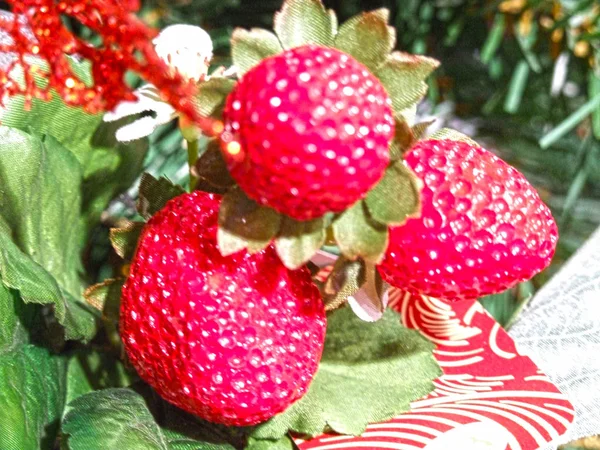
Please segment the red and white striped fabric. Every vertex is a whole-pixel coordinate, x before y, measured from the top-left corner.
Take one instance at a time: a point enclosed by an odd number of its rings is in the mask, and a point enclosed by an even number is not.
[[[297,441],[301,450],[336,450],[340,449],[405,450],[425,449],[430,450],[537,450],[564,434],[574,418],[574,410],[569,401],[529,358],[518,353],[512,339],[477,302],[466,301],[449,304],[433,298],[410,295],[392,288],[389,306],[400,312],[405,326],[416,329],[438,346],[434,354],[445,374],[434,382],[435,390],[425,398],[412,403],[412,410],[385,423],[370,425],[361,437],[327,435],[307,441]]]

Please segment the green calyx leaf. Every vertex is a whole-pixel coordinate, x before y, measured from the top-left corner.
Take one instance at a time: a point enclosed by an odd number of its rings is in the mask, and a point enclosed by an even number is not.
[[[250,437],[248,444],[245,448],[245,450],[298,450],[298,448],[295,444],[292,438],[288,436],[285,436],[278,440],[260,440]]]
[[[275,14],[274,23],[274,29],[284,49],[288,49],[308,44],[314,44],[324,46],[332,46],[334,41],[334,36],[337,26],[337,20],[332,19],[334,16],[327,11],[320,0],[286,0],[283,5],[281,10]]]
[[[382,180],[370,191],[365,200],[367,206],[371,216],[375,220],[380,223],[388,225],[401,225],[411,216],[417,215],[420,210],[420,186],[422,183],[406,165],[401,161],[397,161],[388,167]]]
[[[144,173],[141,178],[139,190],[139,196],[137,204],[137,208],[138,212],[143,218],[147,220],[164,207],[168,201],[186,192],[181,186],[174,184],[171,181],[164,177],[157,179],[148,173]]]
[[[360,201],[347,210],[332,223],[334,237],[343,255],[350,260],[354,260],[361,258],[374,263],[379,263],[383,257],[388,244],[388,237],[389,233],[387,227],[378,223],[371,217],[364,201]]]
[[[442,373],[432,353],[434,345],[420,335],[418,331],[401,326],[399,314],[389,309],[385,311],[381,320],[371,323],[362,322],[347,306],[331,313],[328,318],[328,326],[323,356],[317,373],[305,397],[255,430],[252,437],[262,439],[278,439],[291,430],[303,435],[316,436],[329,429],[342,434],[360,435],[368,424],[387,420],[410,409],[410,402],[430,393],[434,388],[432,381]]]
[[[340,28],[335,40],[335,47],[344,52],[352,56],[371,70],[374,71],[381,67],[396,44],[396,33],[394,28],[388,26],[389,16],[389,10],[385,9],[380,9],[373,11],[363,13],[352,18],[345,22]]]
[[[3,450],[44,449],[53,449],[65,403],[66,389],[66,359],[49,353],[45,348],[32,346],[25,346],[18,350],[0,354],[0,421],[1,445]]]
[[[406,120],[401,116],[395,118],[395,129],[394,138],[390,146],[390,160],[395,161],[402,159],[405,152],[409,150],[412,145],[416,142],[416,136]]]
[[[427,85],[425,81],[432,72],[439,66],[439,62],[434,59],[428,57],[417,55],[413,55],[401,52],[393,52],[388,57],[381,67],[376,71],[375,75],[379,78],[392,100],[393,107],[396,113],[405,117],[406,121],[412,124],[411,110],[425,95],[427,91]]]
[[[237,67],[240,75],[244,74],[253,67],[260,63],[264,59],[277,54],[281,53],[283,49],[277,37],[272,33],[266,30],[256,28],[249,31],[240,28],[236,28],[233,33],[231,40],[231,50],[234,65]]]
[[[279,234],[275,241],[275,248],[281,260],[288,269],[293,270],[298,269],[311,259],[324,243],[326,238],[326,221],[322,218],[301,222],[285,216],[282,222],[281,229]]]
[[[336,261],[332,271],[325,282],[323,289],[323,301],[327,311],[335,310],[347,301],[348,297],[356,293],[366,281],[365,263],[361,259],[354,261],[349,260],[343,257],[339,257]]]
[[[89,287],[84,293],[85,300],[95,309],[102,313],[103,319],[116,322],[119,320],[119,313],[121,294],[125,279],[108,279],[101,283],[99,283]]]
[[[222,198],[219,214],[219,228],[217,234],[218,246],[222,255],[226,256],[245,249],[251,252],[257,252],[267,247],[277,234],[281,225],[281,215],[274,210],[260,205],[248,198],[240,188],[234,188]]]
[[[475,147],[481,147],[478,143],[469,137],[458,131],[449,128],[445,128],[438,131],[426,139],[431,140],[450,140],[455,141],[464,142]]]
[[[228,95],[233,89],[235,85],[235,81],[231,79],[222,77],[212,77],[198,86],[198,91],[196,95],[196,102],[199,113],[206,117],[216,116],[220,119],[220,115]]]
[[[425,138],[427,130],[435,121],[436,120],[431,120],[429,121],[421,122],[417,124],[415,124],[412,128],[412,132],[414,136],[415,141],[417,141]]]
[[[144,222],[137,222],[128,222],[124,225],[118,228],[112,228],[109,235],[111,243],[116,253],[122,258],[127,261],[131,261],[132,260],[142,231],[144,226]]]
[[[214,139],[209,142],[205,151],[198,159],[193,169],[193,173],[197,180],[195,187],[196,189],[219,194],[225,194],[235,183],[228,170],[220,148],[219,140]]]

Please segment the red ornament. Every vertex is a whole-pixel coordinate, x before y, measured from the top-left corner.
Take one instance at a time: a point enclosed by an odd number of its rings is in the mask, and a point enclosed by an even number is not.
[[[523,175],[490,152],[463,142],[430,140],[419,143],[406,154],[405,162],[425,184],[422,194],[422,213],[420,217],[410,219],[403,225],[391,229],[389,246],[384,261],[379,267],[382,277],[390,284],[413,293],[451,300],[471,299],[500,292],[532,277],[550,264],[558,238],[557,227],[549,209]]]
[[[315,372],[323,349],[326,321],[323,303],[307,269],[291,271],[283,266],[272,247],[253,255],[242,252],[224,258],[220,253],[215,240],[220,196],[197,191],[174,198],[148,222],[142,234],[128,280],[123,290],[121,310],[121,334],[128,356],[141,377],[158,391],[162,397],[181,408],[210,421],[232,425],[251,425],[261,422],[282,411],[305,394]]]
[[[53,89],[68,105],[85,108],[90,113],[111,110],[122,100],[136,100],[132,88],[125,83],[124,76],[130,70],[135,72],[157,87],[166,101],[179,111],[194,120],[201,129],[211,132],[218,131],[220,125],[199,115],[194,105],[195,83],[168,69],[166,63],[159,58],[154,50],[152,39],[157,33],[144,24],[133,14],[139,7],[139,0],[9,0],[14,16],[0,16],[0,32],[7,32],[11,42],[7,44],[0,44],[0,51],[16,55],[14,61],[7,67],[0,70],[0,99],[23,94],[28,107],[33,98],[49,100]],[[72,34],[63,24],[62,17],[69,17],[79,22],[98,34],[102,39],[102,46],[96,47]],[[94,85],[88,85],[78,78],[71,68],[67,55],[76,55],[90,62]],[[13,71],[19,65],[23,70],[23,83],[19,82]],[[39,79],[45,79],[48,83],[41,83]]]
[[[379,81],[368,69],[351,57],[337,50],[315,46],[303,46],[264,60],[245,75],[228,98],[225,112],[224,155],[232,175],[249,197],[298,220],[314,219],[328,212],[341,212],[366,195],[369,189],[382,177],[389,160],[389,146],[394,133],[394,122],[390,99]]]

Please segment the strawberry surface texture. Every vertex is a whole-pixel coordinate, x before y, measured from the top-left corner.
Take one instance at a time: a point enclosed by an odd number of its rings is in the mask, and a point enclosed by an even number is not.
[[[244,251],[225,257],[219,253],[216,237],[220,196],[197,191],[173,199],[147,223],[142,233],[127,282],[123,288],[121,310],[121,335],[129,359],[143,380],[147,382],[165,399],[183,409],[210,421],[230,425],[252,425],[263,421],[280,412],[305,394],[319,363],[324,343],[326,320],[323,303],[307,269],[289,270],[283,266],[272,247],[251,255]]]
[[[557,226],[548,207],[543,203],[538,194],[522,174],[487,150],[467,143],[448,140],[427,140],[416,144],[405,156],[405,162],[425,184],[422,193],[422,212],[419,218],[411,218],[404,224],[391,229],[389,246],[379,270],[383,278],[392,285],[413,293],[451,300],[471,299],[500,292],[532,277],[550,264],[558,238]]]
[[[394,134],[394,122],[390,99],[380,81],[364,66],[348,55],[334,49],[315,46],[302,46],[264,60],[242,77],[228,98],[224,115],[223,153],[233,178],[252,199],[298,220],[308,220],[320,217],[328,212],[341,212],[363,197],[381,178],[389,161],[389,146]]]

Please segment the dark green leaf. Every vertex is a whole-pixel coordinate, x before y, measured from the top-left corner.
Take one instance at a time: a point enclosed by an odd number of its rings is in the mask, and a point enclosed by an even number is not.
[[[339,257],[336,261],[332,271],[325,282],[323,290],[323,301],[328,311],[336,309],[347,301],[348,297],[356,293],[366,281],[365,263],[361,259],[354,261],[348,260],[343,257]]]
[[[17,349],[21,346],[29,341],[29,328],[33,323],[35,312],[33,305],[25,305],[16,291],[8,289],[0,282],[0,353]]]
[[[181,186],[174,184],[169,180],[163,177],[157,179],[148,173],[144,173],[140,181],[139,196],[137,204],[137,209],[140,215],[147,220],[164,207],[167,202],[173,198],[186,192]]]
[[[129,261],[133,258],[141,232],[144,226],[144,222],[129,222],[118,228],[111,228],[109,236],[112,245],[116,253],[122,258],[127,261]]]
[[[394,111],[398,114],[403,114],[409,123],[411,123],[410,110],[425,96],[427,90],[427,85],[425,81],[434,70],[439,66],[439,62],[431,58],[399,52],[393,52],[376,74],[386,89],[392,100]]]
[[[224,255],[229,255],[244,249],[251,251],[259,251],[267,246],[275,237],[280,228],[281,222],[281,216],[273,209],[261,206],[247,197],[241,189],[235,188],[223,197],[219,213],[219,229],[217,235],[220,252]]]
[[[349,308],[342,308],[329,315],[324,352],[318,371],[305,397],[255,430],[252,436],[259,439],[279,439],[290,430],[311,436],[317,435],[329,428],[338,433],[360,435],[369,423],[384,421],[410,409],[410,402],[430,393],[434,388],[432,380],[441,375],[441,371],[432,354],[434,345],[423,337],[415,330],[404,328],[397,313],[388,309],[380,321],[372,323],[366,323],[357,318]]]
[[[239,28],[234,30],[231,40],[231,51],[234,64],[238,69],[241,76],[264,59],[282,52],[283,49],[277,37],[269,31],[256,28],[249,31]]]
[[[1,449],[6,450],[24,450],[35,449],[50,450],[54,448],[55,438],[64,406],[66,391],[66,359],[52,355],[45,349],[32,346],[26,346],[17,351],[0,354],[0,423]]]
[[[297,449],[292,439],[287,436],[285,436],[278,440],[259,440],[252,438],[250,438],[245,450],[293,450]]]
[[[220,194],[224,194],[229,188],[235,184],[228,170],[220,148],[219,141],[215,139],[209,142],[205,151],[196,162],[193,172],[198,181],[195,187],[196,189]]]
[[[387,227],[377,223],[370,217],[365,204],[363,201],[359,201],[354,206],[347,210],[338,218],[333,223],[333,227],[334,237],[343,255],[349,259],[354,260],[361,257],[368,261],[378,263],[383,256],[388,244],[388,231]]]
[[[314,256],[324,243],[326,236],[325,221],[321,218],[310,221],[300,222],[286,216],[282,221],[280,234],[275,241],[275,246],[278,254],[281,260],[288,269],[295,270],[302,266]]]
[[[235,85],[235,81],[234,80],[222,77],[213,77],[199,85],[196,97],[196,101],[199,113],[206,117],[219,113],[225,102],[228,95],[233,89]]]
[[[464,142],[468,144],[477,147],[481,147],[478,143],[469,137],[455,130],[447,128],[443,128],[432,135],[427,139],[434,140],[451,140],[455,141]]]
[[[341,26],[335,40],[335,47],[344,52],[352,56],[371,70],[375,71],[384,63],[388,56],[395,46],[396,40],[396,33],[394,28],[388,26],[389,16],[389,10],[385,9],[374,10],[376,11],[365,12],[350,19]]]
[[[274,23],[274,29],[284,49],[288,49],[308,44],[315,44],[325,46],[332,46],[334,39],[334,31],[337,24],[326,10],[320,0],[286,0],[283,5],[282,10],[275,14]]]
[[[400,161],[399,161],[388,167],[383,178],[369,193],[365,200],[365,202],[373,219],[380,223],[390,225],[399,225],[405,222],[408,217],[419,214],[420,207],[420,180],[415,176],[413,172]]]
[[[125,280],[121,279],[109,279],[90,287],[84,292],[84,296],[89,305],[90,305],[101,313],[104,319],[117,322],[119,318],[119,311],[122,288]]]

